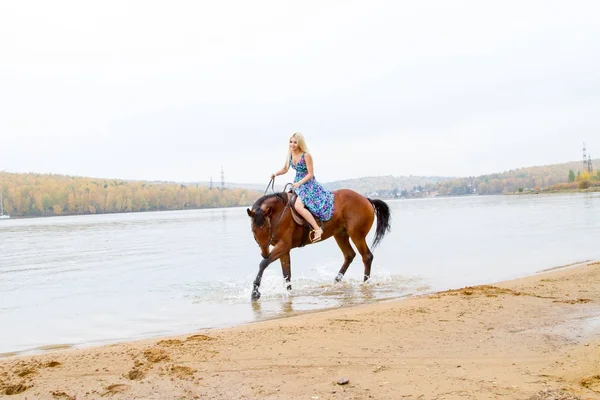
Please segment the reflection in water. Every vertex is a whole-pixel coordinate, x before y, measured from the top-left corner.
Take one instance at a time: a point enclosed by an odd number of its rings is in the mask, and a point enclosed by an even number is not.
[[[291,297],[286,298],[288,299],[282,301],[281,306],[281,313],[285,315],[286,314],[290,314],[294,312],[293,306],[293,302]]]
[[[259,320],[265,318],[263,317],[262,308],[262,302],[258,301],[251,301],[251,305],[255,318]]]
[[[367,284],[360,285],[360,289],[363,299],[364,302],[369,302],[374,299],[374,293],[373,293],[371,285]]]
[[[293,305],[293,296],[290,295],[285,298],[264,302],[266,301],[250,301],[255,320],[263,320],[280,316],[289,316],[295,312]]]
[[[338,298],[338,306],[343,307],[361,304],[369,303],[373,302],[374,298],[374,287],[368,282],[366,283],[361,283],[357,285],[347,285],[345,289]]]
[[[328,305],[326,308],[336,308],[369,303],[376,301],[376,287],[367,283],[361,283],[357,284],[340,282],[342,283],[335,283],[330,286],[322,285],[321,291],[317,293],[311,290],[309,294],[302,290],[295,290],[279,298],[262,298],[258,301],[254,301],[250,302],[253,313],[256,320],[261,320],[284,316],[289,316],[297,312],[306,310],[306,296],[313,296],[313,301],[317,301],[316,296],[322,296],[324,299],[318,299],[319,303],[324,303]]]

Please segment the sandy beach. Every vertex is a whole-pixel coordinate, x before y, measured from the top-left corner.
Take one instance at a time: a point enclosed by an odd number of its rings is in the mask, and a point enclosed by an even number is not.
[[[312,313],[225,329],[208,330],[182,336],[139,341],[89,348],[54,351],[41,355],[0,358],[0,397],[18,399],[404,399],[600,399],[600,262],[544,271],[526,278],[489,285],[463,288],[412,298]]]

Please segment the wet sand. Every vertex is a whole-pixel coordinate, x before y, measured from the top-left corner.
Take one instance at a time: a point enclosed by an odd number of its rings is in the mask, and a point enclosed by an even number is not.
[[[43,355],[0,358],[0,396],[12,399],[423,399],[600,399],[600,262],[583,265],[546,271],[530,277],[491,285],[464,288],[407,299],[306,314],[226,329],[208,330],[189,335],[124,343],[99,347],[55,351]]]

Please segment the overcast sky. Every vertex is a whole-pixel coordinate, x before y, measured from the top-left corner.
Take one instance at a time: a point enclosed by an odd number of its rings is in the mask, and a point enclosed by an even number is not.
[[[269,175],[283,165],[289,136],[296,130],[304,133],[314,160],[316,178],[323,182],[377,175],[424,175],[467,176],[580,159],[584,140],[593,158],[600,158],[600,2],[596,1],[272,1],[103,1],[7,1],[0,3],[0,170],[132,179],[186,181],[219,180],[222,165],[228,182],[267,183]]]

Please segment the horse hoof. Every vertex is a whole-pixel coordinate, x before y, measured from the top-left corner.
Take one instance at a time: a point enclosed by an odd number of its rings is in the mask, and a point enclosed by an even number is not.
[[[292,286],[291,285],[287,285],[287,290],[290,291],[292,290]]]
[[[252,296],[251,297],[252,301],[256,301],[260,299],[261,295],[260,292],[259,292],[255,290],[255,291],[252,292]]]
[[[336,283],[341,281],[343,277],[343,275],[342,274],[338,274],[335,278],[335,281]]]

